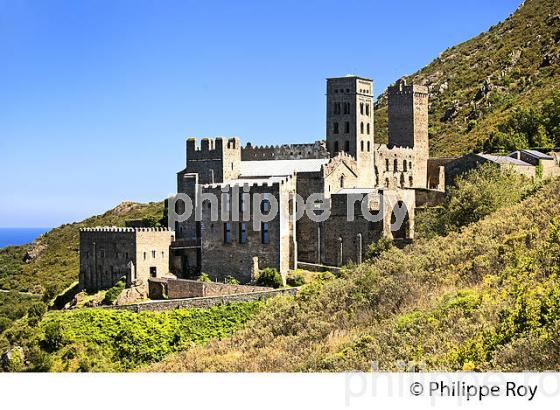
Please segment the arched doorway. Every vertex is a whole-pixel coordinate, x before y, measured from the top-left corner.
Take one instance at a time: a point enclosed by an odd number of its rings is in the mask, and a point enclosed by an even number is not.
[[[398,201],[396,205],[393,208],[391,215],[391,228],[392,234],[394,239],[405,239],[409,238],[410,229],[409,224],[410,226],[409,213],[407,207],[403,201]]]

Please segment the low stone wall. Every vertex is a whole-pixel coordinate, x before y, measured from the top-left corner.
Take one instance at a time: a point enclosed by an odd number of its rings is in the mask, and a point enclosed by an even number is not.
[[[313,272],[326,272],[328,271],[334,274],[338,274],[340,272],[341,268],[339,267],[317,264],[302,262],[298,262],[297,264],[297,268]]]
[[[154,311],[196,307],[203,308],[235,302],[247,302],[267,299],[273,297],[281,295],[295,295],[300,288],[293,288],[273,289],[265,291],[256,292],[223,296],[217,296],[181,299],[154,301],[150,301],[133,304],[117,306],[107,306],[101,307],[121,310],[129,310],[134,312],[147,311]]]
[[[203,282],[194,280],[176,279],[164,279],[157,278],[149,280],[149,295],[150,299],[176,299],[200,297],[219,296],[223,296],[235,294],[243,294],[257,292],[269,291],[271,288],[264,287],[241,285],[216,283],[210,282]]]
[[[416,208],[423,207],[431,207],[440,206],[444,204],[445,200],[445,192],[440,191],[436,190],[424,189],[415,189],[415,194]]]

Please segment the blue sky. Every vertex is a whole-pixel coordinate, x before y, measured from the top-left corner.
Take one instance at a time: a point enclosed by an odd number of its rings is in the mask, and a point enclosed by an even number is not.
[[[0,227],[55,226],[101,213],[124,200],[159,201],[175,191],[175,173],[184,167],[185,137],[235,135],[259,145],[311,141],[324,138],[325,78],[352,73],[373,78],[376,94],[402,75],[416,71],[448,47],[477,35],[513,12],[520,0],[418,1],[289,1],[168,1],[116,0],[106,1],[0,0]]]

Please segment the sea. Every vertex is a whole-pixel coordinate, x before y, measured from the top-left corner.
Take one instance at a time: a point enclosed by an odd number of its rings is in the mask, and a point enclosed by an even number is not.
[[[26,244],[31,242],[39,236],[44,233],[50,230],[51,228],[0,228],[0,248],[15,245],[21,245]]]

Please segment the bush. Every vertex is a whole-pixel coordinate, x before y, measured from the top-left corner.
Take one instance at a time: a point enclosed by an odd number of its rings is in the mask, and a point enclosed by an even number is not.
[[[240,283],[237,279],[232,276],[227,276],[225,279],[225,283],[235,285],[239,285]]]
[[[288,277],[286,281],[288,286],[295,287],[303,286],[306,282],[304,277],[303,276],[298,274],[299,275],[296,275]]]
[[[381,236],[377,241],[370,244],[367,251],[366,256],[367,259],[373,259],[378,257],[384,252],[392,248],[393,244],[392,240],[385,236]]]
[[[212,281],[209,275],[203,272],[202,272],[198,278],[199,281],[204,282],[212,282]]]
[[[485,164],[480,167],[467,173],[456,180],[454,186],[450,188],[445,206],[446,210],[445,218],[446,230],[455,230],[461,227],[477,221],[501,208],[511,205],[521,200],[531,187],[530,181],[525,177],[509,169],[503,169],[493,164]]]
[[[276,269],[272,268],[268,268],[261,270],[256,280],[256,284],[260,286],[264,286],[276,288],[282,287],[284,285],[282,277]]]
[[[126,276],[123,276],[118,282],[116,285],[109,289],[105,295],[105,296],[102,303],[108,305],[109,305],[113,304],[124,289],[125,289],[126,285]]]
[[[41,319],[46,312],[47,311],[47,307],[45,303],[43,302],[34,302],[30,307],[27,314],[28,314],[28,322],[30,326],[35,326]]]

